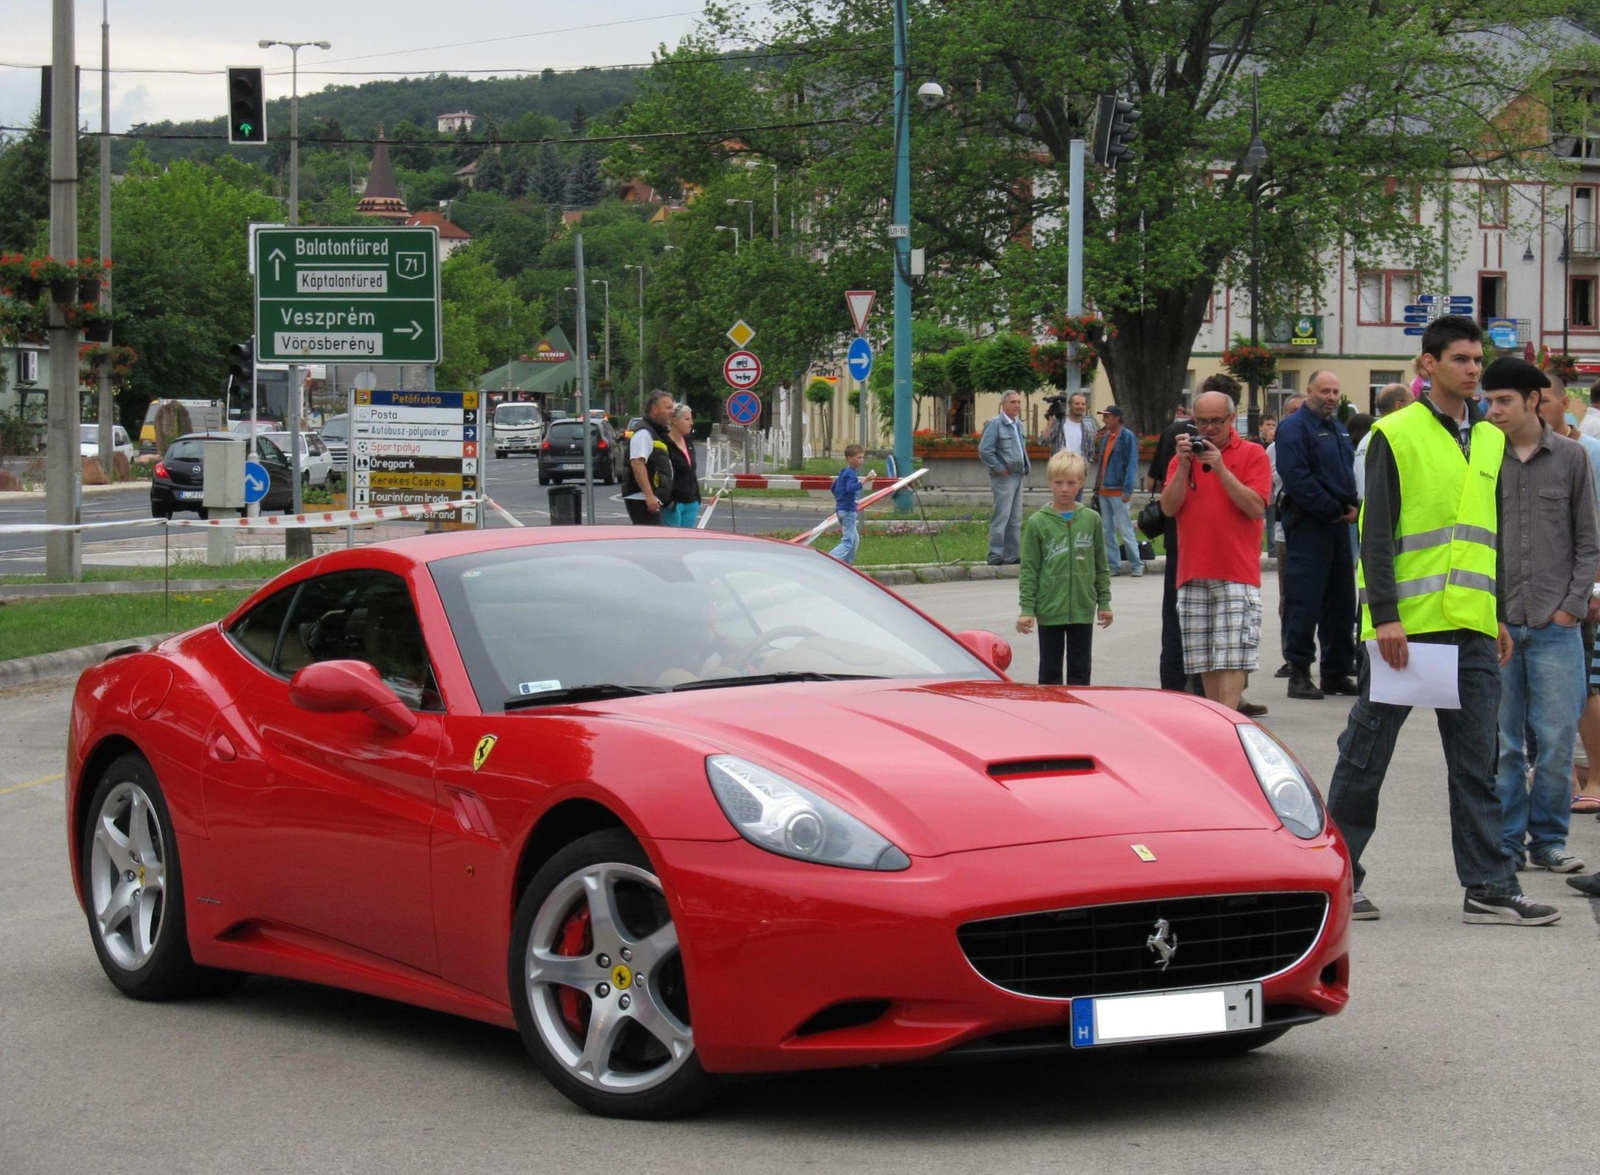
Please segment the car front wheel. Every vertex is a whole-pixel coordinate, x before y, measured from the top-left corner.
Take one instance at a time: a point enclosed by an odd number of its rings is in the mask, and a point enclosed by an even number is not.
[[[88,924],[95,949],[107,977],[123,994],[142,1000],[163,1000],[216,992],[237,985],[245,976],[196,966],[189,951],[178,847],[163,794],[151,768],[142,756],[130,752],[117,758],[103,773],[90,800],[81,857]]]
[[[509,960],[509,977],[517,1023],[526,1047],[556,1088],[576,1104],[594,1113],[619,1118],[660,1119],[682,1116],[709,1105],[721,1089],[719,1080],[703,1071],[696,1054],[678,936],[661,884],[641,846],[622,829],[589,834],[558,852],[529,882],[516,911]]]

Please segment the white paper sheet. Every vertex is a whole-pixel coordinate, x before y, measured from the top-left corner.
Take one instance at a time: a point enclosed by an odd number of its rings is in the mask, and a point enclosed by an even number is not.
[[[1409,657],[1406,669],[1394,670],[1382,657],[1376,640],[1368,640],[1366,645],[1370,663],[1370,700],[1374,702],[1445,709],[1459,709],[1458,668],[1458,651],[1457,645],[1408,642]]]

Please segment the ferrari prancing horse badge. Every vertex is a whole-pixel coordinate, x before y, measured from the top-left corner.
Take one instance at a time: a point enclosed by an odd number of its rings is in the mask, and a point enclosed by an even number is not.
[[[478,742],[473,757],[472,767],[475,774],[482,768],[497,743],[497,736],[491,735],[485,735]]]

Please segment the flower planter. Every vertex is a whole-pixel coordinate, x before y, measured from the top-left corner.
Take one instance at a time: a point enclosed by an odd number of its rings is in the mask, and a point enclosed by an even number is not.
[[[989,471],[979,459],[976,445],[915,447],[914,454],[929,471],[920,483],[923,488],[958,489],[988,489],[990,485]],[[1027,482],[1028,488],[1041,488],[1048,485],[1045,470],[1050,454],[1047,447],[1029,444],[1028,451],[1031,467]]]
[[[43,280],[29,277],[20,279],[17,285],[19,300],[26,302],[33,302],[38,300],[43,292]]]
[[[94,303],[99,301],[103,282],[98,278],[80,279],[78,294],[83,303]]]
[[[49,283],[52,302],[58,304],[71,304],[77,302],[77,295],[79,282],[77,278],[52,279]]]
[[[83,334],[86,341],[92,343],[106,343],[110,341],[112,333],[112,322],[108,320],[86,322],[83,326]]]

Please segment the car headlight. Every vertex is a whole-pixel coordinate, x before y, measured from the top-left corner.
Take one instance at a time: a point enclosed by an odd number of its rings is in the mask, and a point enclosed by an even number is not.
[[[899,871],[910,867],[908,855],[870,827],[833,804],[780,775],[735,756],[721,755],[707,759],[707,776],[721,808],[740,835],[758,847],[783,856],[830,865],[866,870]]]
[[[1264,729],[1253,725],[1240,725],[1237,729],[1243,747],[1267,800],[1286,828],[1302,839],[1311,839],[1321,834],[1325,824],[1324,811],[1316,790],[1284,747]]]

